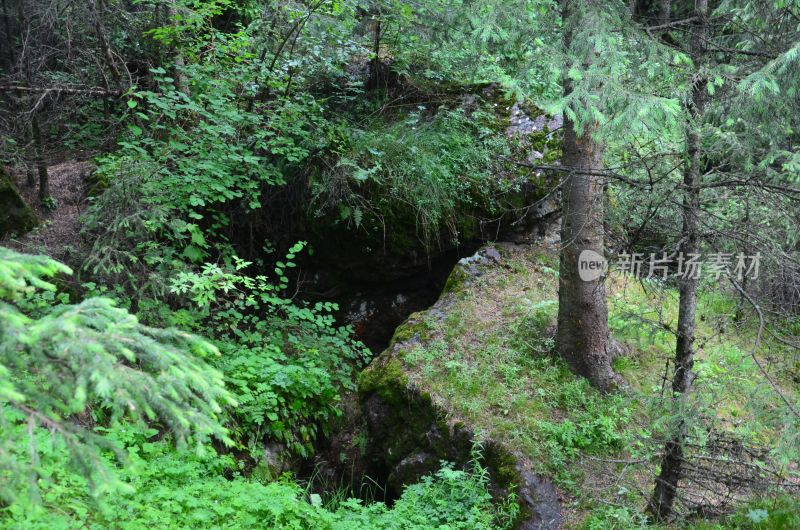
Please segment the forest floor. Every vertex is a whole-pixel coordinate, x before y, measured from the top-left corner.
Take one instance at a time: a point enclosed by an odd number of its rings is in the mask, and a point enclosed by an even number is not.
[[[34,210],[42,222],[40,226],[23,236],[7,241],[5,245],[20,251],[36,254],[45,254],[70,265],[80,262],[79,250],[80,236],[80,217],[87,204],[85,176],[91,171],[92,165],[89,161],[68,160],[48,167],[50,193],[55,202],[55,209],[49,210],[42,206],[38,197],[38,186],[30,187],[26,185],[24,173],[16,173],[12,175],[19,191],[25,200]]]

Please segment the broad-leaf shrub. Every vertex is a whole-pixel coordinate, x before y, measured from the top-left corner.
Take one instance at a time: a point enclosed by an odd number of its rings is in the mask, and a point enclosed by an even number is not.
[[[297,302],[280,295],[288,286],[287,270],[294,267],[293,258],[305,245],[298,242],[275,268],[276,284],[261,275],[250,277],[243,271],[252,264],[235,258],[229,266],[206,263],[199,273],[186,271],[178,274],[172,284],[172,292],[194,302],[195,324],[214,338],[222,354],[214,363],[225,375],[225,381],[239,404],[234,413],[236,434],[256,451],[265,438],[283,443],[298,455],[308,456],[319,429],[326,429],[340,413],[338,408],[340,391],[354,389],[355,371],[368,360],[368,351],[351,337],[350,328],[336,326],[331,311],[337,309],[334,303],[318,303],[312,306]]]

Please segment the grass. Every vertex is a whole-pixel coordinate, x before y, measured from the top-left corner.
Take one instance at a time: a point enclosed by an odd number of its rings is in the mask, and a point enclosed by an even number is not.
[[[666,362],[673,356],[678,294],[654,284],[616,276],[609,281],[610,327],[614,338],[625,342],[632,353],[615,361],[615,367],[631,385],[630,392],[601,395],[583,379],[575,377],[561,360],[550,355],[557,305],[557,255],[541,248],[507,246],[501,248],[503,266],[487,268],[479,277],[460,282],[440,305],[421,315],[426,327],[425,338],[403,352],[411,380],[426,391],[453,421],[464,421],[483,437],[503,442],[536,471],[554,478],[567,498],[567,528],[622,516],[609,507],[641,513],[656,469],[661,442],[670,425],[672,403],[663,385]],[[749,354],[753,326],[734,328],[729,323],[737,301],[709,289],[701,294],[698,306],[697,379],[692,397],[692,435],[698,440],[708,436],[708,427],[729,432],[750,444],[771,446],[776,459],[791,460],[796,431],[785,429],[786,419],[777,397],[758,375],[758,369]],[[786,394],[794,396],[788,384]]]

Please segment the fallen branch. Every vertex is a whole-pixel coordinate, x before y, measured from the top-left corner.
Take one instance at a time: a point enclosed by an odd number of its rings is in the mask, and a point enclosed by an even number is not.
[[[124,93],[120,90],[109,90],[98,88],[79,88],[57,87],[31,87],[15,85],[7,85],[5,86],[0,86],[0,91],[28,92],[29,93],[42,93],[45,95],[52,92],[58,93],[75,94],[79,94],[108,97],[110,96],[119,97]]]

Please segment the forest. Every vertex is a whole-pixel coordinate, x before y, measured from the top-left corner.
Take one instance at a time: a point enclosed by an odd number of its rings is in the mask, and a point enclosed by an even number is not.
[[[0,529],[599,530],[789,530],[800,526],[800,0],[0,0]]]

